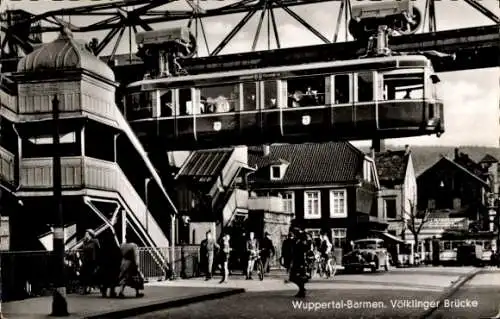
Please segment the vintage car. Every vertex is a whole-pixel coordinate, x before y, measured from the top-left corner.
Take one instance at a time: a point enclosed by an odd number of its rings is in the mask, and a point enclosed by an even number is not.
[[[384,241],[381,239],[363,239],[354,241],[354,246],[352,251],[343,256],[342,260],[344,268],[346,272],[362,272],[365,268],[369,268],[373,272],[382,269],[388,272],[390,259],[387,250],[384,246]]]

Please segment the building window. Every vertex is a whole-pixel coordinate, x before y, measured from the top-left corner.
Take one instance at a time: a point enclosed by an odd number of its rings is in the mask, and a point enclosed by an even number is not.
[[[52,135],[40,135],[42,136],[38,136],[29,138],[30,142],[36,145],[48,145],[53,144],[53,139]],[[60,144],[67,144],[76,143],[76,132],[68,132],[70,133],[62,134],[60,136]]]
[[[306,232],[310,234],[313,239],[318,238],[320,237],[321,231],[320,229],[305,229]]]
[[[281,179],[281,167],[278,165],[274,165],[276,166],[271,166],[271,180],[277,180]]]
[[[345,228],[335,228],[333,229],[332,230],[332,235],[333,243],[332,243],[335,248],[344,248],[347,242],[347,229]]]
[[[318,191],[306,191],[304,194],[304,218],[307,219],[317,219],[321,218],[321,203],[320,192]]]
[[[294,192],[287,192],[283,194],[283,201],[285,213],[286,212],[294,214],[295,212],[295,211]]]
[[[333,218],[343,218],[347,217],[347,203],[346,196],[347,198],[346,190],[331,190],[330,193],[330,217]]]
[[[393,219],[397,218],[396,200],[394,199],[385,199],[384,201],[384,205],[385,217],[388,218]]]

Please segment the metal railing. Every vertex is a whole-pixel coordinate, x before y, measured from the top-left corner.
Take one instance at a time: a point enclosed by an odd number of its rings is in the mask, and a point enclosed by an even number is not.
[[[51,294],[54,280],[59,274],[55,272],[54,262],[56,257],[53,252],[45,251],[6,251],[0,252],[2,284],[2,300],[7,302],[32,297],[43,296]],[[154,256],[158,254],[167,255],[169,251],[167,247],[140,247],[139,252],[139,267],[147,282],[166,280],[170,275],[167,270],[155,260]],[[175,263],[176,275],[185,278],[199,276],[199,245],[175,247]],[[79,275],[81,264],[81,255],[79,250],[66,251],[65,261],[66,265],[66,285],[68,294],[79,293],[81,287]]]

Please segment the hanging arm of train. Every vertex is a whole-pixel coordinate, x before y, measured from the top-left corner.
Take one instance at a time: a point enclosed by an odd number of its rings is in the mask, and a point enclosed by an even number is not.
[[[257,145],[282,142],[287,143],[317,142],[347,140],[381,139],[435,134],[439,136],[444,132],[443,106],[438,91],[439,79],[434,71],[431,60],[424,55],[392,52],[388,43],[390,33],[411,33],[419,25],[415,15],[409,14],[407,8],[396,2],[395,7],[369,11],[367,7],[357,16],[353,33],[365,44],[365,52],[358,58],[341,61],[331,61],[255,69],[191,75],[152,77],[130,84],[124,99],[126,117],[146,147],[170,150],[181,150],[238,145]],[[163,59],[159,58],[157,65],[166,65]]]

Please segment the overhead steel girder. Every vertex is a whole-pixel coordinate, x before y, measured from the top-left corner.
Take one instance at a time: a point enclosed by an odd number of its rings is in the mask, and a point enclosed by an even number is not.
[[[479,3],[475,0],[464,0],[464,1],[475,9],[480,12],[487,17],[497,24],[499,24],[500,22],[500,21],[499,17],[490,10],[485,7]]]
[[[130,14],[138,14],[144,16],[154,16],[154,17],[142,19],[145,24],[150,24],[173,21],[188,20],[192,17],[193,12],[189,10],[170,11],[170,10],[153,11],[153,10],[145,11],[139,8],[130,12]],[[261,8],[263,3],[259,0],[254,0],[251,4],[246,1],[241,1],[236,7],[234,4],[213,9],[209,9],[197,14],[199,18],[211,17],[248,12],[256,8]],[[80,15],[84,14],[83,9],[88,8],[87,10],[99,10],[92,6],[87,6],[83,7],[51,11],[34,17],[30,22],[34,22],[47,17],[65,15],[63,16]],[[116,27],[121,27],[121,22],[110,22],[111,18],[104,20],[108,22],[98,22],[83,26],[76,26],[75,32],[88,32],[104,30]],[[274,3],[268,7],[274,9],[284,6],[288,7],[328,2],[339,2],[335,0],[283,0],[280,4]],[[55,32],[59,30],[57,27],[43,26],[36,30],[42,32]],[[176,0],[163,0],[159,2],[152,2],[149,7],[160,6]],[[148,3],[150,2],[141,0],[136,3]],[[118,8],[118,6],[113,7],[104,7],[105,9],[114,8]],[[129,1],[132,3],[127,6],[132,6],[134,1]],[[110,12],[108,15],[117,14]],[[125,5],[120,6],[125,8]]]

